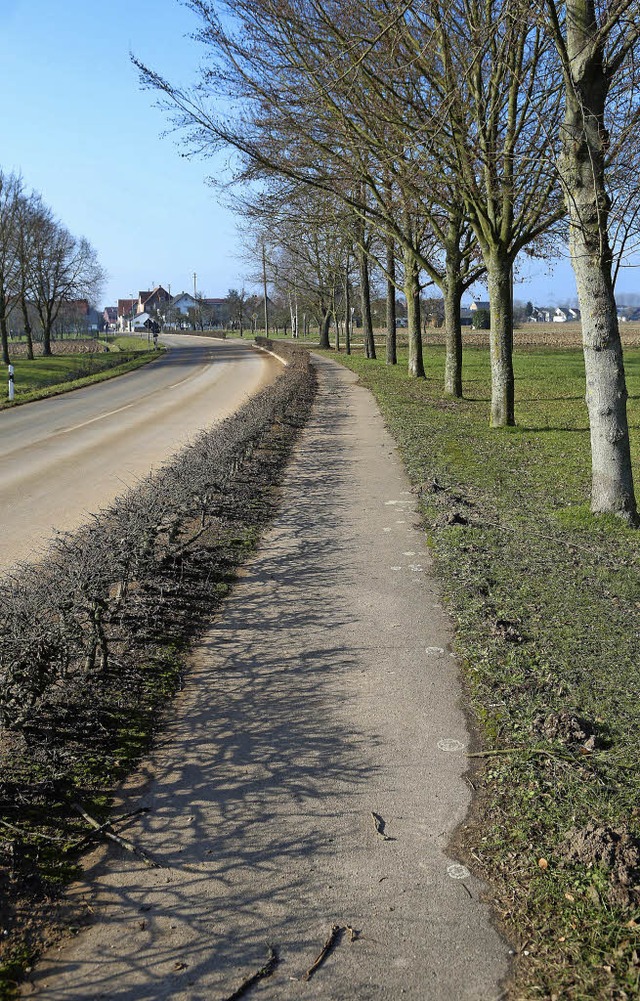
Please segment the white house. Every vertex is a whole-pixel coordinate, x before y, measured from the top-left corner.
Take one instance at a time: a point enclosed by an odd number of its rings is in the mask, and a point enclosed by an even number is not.
[[[577,321],[581,319],[580,309],[568,307],[557,307],[552,322],[561,323],[572,321]]]
[[[131,323],[131,330],[134,332],[143,332],[147,330],[145,325],[147,321],[152,319],[147,312],[143,312],[134,317]]]
[[[198,308],[201,304],[190,294],[185,291],[171,299],[171,308],[178,311],[184,316],[188,316],[189,310]]]

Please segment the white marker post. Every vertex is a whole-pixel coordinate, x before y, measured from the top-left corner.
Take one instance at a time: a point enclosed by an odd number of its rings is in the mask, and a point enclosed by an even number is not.
[[[14,399],[14,367],[11,363],[8,366],[8,398],[11,403]]]

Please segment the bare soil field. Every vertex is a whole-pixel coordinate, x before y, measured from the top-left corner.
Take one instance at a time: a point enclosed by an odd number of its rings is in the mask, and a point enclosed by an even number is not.
[[[57,340],[51,342],[51,350],[53,355],[93,354],[105,351],[106,347],[104,343],[94,338],[84,338],[80,339]],[[10,342],[10,354],[12,359],[19,358],[27,358],[27,342]],[[34,356],[39,357],[43,356],[43,342],[33,342]]]
[[[582,332],[580,323],[569,323],[562,324],[527,324],[517,327],[514,331],[514,349],[531,347],[568,348],[582,346]],[[620,329],[623,347],[640,347],[640,323],[621,323]],[[463,346],[489,346],[489,331],[474,331],[466,327],[463,331]],[[424,340],[426,344],[444,344],[444,329],[427,329]]]

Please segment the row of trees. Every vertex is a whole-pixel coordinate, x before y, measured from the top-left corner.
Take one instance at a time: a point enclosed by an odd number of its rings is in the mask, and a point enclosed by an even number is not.
[[[514,423],[512,275],[518,253],[543,254],[568,236],[582,316],[592,454],[592,504],[594,511],[615,512],[636,523],[626,407],[627,395],[614,296],[616,247],[637,233],[637,51],[640,38],[640,0],[357,0],[190,0],[207,58],[194,89],[182,91],[139,63],[145,83],[159,90],[177,125],[187,130],[194,153],[232,147],[238,154],[235,180],[251,186],[253,215],[274,218],[276,210],[296,241],[296,219],[323,221],[311,239],[323,241],[342,271],[355,247],[363,293],[368,285],[367,264],[377,248],[390,285],[398,284],[397,256],[409,312],[410,373],[423,376],[418,308],[421,273],[440,289],[445,300],[447,341],[445,393],[462,394],[459,311],[462,292],[484,273],[491,301],[491,425],[500,428]],[[370,318],[364,315],[366,354],[374,354]],[[278,230],[284,260],[290,246]]]
[[[33,346],[34,334],[42,340],[44,355],[51,355],[51,340],[57,319],[68,303],[84,298],[94,303],[101,291],[105,276],[94,249],[86,239],[74,237],[57,219],[38,193],[26,191],[21,176],[0,170],[0,336],[3,362],[9,365],[9,331],[12,314],[19,313],[30,360],[34,355]]]

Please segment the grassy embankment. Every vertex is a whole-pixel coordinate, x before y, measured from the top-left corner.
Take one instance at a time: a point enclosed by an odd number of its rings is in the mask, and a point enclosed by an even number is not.
[[[640,585],[637,577],[640,534],[607,517],[594,518],[589,511],[590,458],[582,357],[579,348],[532,348],[516,353],[517,428],[489,431],[489,359],[486,350],[465,349],[464,400],[442,399],[443,349],[427,348],[427,380],[409,380],[403,357],[397,369],[353,355],[339,357],[374,391],[418,493],[445,600],[457,623],[456,648],[463,665],[468,701],[480,738],[480,756],[469,761],[479,769],[472,779],[479,792],[476,814],[459,835],[456,849],[490,885],[496,911],[518,954],[512,997],[562,999],[634,998],[640,996],[640,775]],[[640,459],[640,350],[629,349],[626,356],[635,467]]]
[[[109,348],[96,353],[81,352],[65,354],[55,354],[49,357],[36,357],[33,361],[19,356],[13,360],[15,396],[13,404],[8,401],[8,367],[0,363],[0,410],[106,380],[141,367],[158,356],[158,351],[150,350],[146,338],[123,336],[109,339],[105,344]],[[74,346],[76,341],[60,342],[61,346]]]

